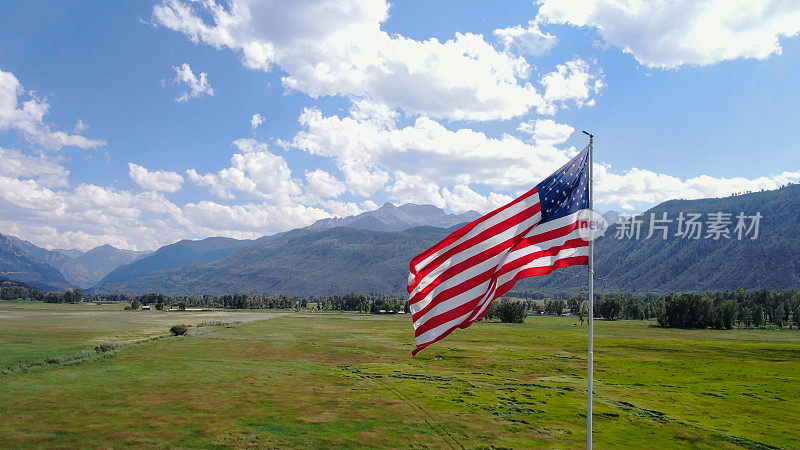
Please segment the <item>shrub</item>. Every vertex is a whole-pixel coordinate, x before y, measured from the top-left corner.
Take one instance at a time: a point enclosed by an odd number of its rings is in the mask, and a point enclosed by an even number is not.
[[[185,324],[175,324],[177,325],[173,325],[170,329],[170,332],[174,335],[183,335],[188,331],[189,325]]]
[[[119,349],[122,345],[118,343],[110,342],[108,343],[102,343],[94,348],[95,352],[99,353],[103,353]]]
[[[521,302],[517,301],[502,301],[499,306],[498,311],[498,315],[501,321],[505,323],[523,323],[526,315],[525,305]]]

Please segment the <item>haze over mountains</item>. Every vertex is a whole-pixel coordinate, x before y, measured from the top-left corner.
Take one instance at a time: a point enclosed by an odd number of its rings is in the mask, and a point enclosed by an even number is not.
[[[304,229],[309,230],[323,230],[339,226],[360,229],[379,231],[402,231],[417,226],[426,226],[446,228],[462,223],[474,221],[481,215],[472,210],[462,214],[445,214],[443,210],[432,205],[405,204],[397,207],[391,203],[386,203],[381,207],[375,210],[352,216],[341,218],[322,219]]]
[[[88,280],[110,265],[125,261],[104,276],[92,289],[97,292],[159,292],[167,294],[222,294],[235,293],[305,295],[357,292],[364,293],[402,293],[405,289],[409,260],[463,224],[479,217],[475,212],[453,215],[431,205],[386,205],[376,210],[351,217],[321,220],[311,226],[253,240],[240,240],[216,237],[195,241],[186,240],[165,246],[146,256],[105,246],[80,254],[59,250],[49,251],[12,237],[0,236],[0,275],[49,289],[63,289],[79,280]],[[718,199],[668,201],[646,211],[640,239],[615,239],[620,224],[612,225],[603,237],[596,241],[596,286],[602,290],[616,290],[637,293],[771,288],[784,289],[800,288],[800,186],[791,185],[781,189]],[[679,212],[708,214],[718,212],[754,214],[760,212],[762,216],[758,239],[685,239],[675,236]],[[515,288],[558,292],[585,290],[586,268],[577,267],[559,270],[549,276],[522,280]],[[665,240],[659,235],[646,240],[651,212],[660,217],[665,211],[672,220]],[[617,218],[614,212],[605,216],[613,222]],[[99,267],[101,261],[108,261],[108,266]]]
[[[148,291],[161,287],[170,292],[177,292],[175,284],[186,278],[177,274],[172,282],[165,282],[158,278],[175,272],[156,273],[170,269],[183,268],[189,270],[206,263],[222,260],[242,248],[251,247],[245,254],[250,255],[252,264],[266,264],[264,255],[272,255],[270,263],[280,265],[279,256],[287,256],[271,248],[262,247],[286,242],[283,240],[321,232],[338,227],[374,231],[401,231],[418,226],[449,227],[477,219],[481,215],[474,211],[461,214],[447,214],[440,208],[430,205],[405,204],[400,206],[387,203],[378,209],[343,218],[322,219],[307,227],[253,240],[240,240],[225,238],[209,238],[197,241],[186,240],[160,248],[151,255],[126,266],[120,267],[108,274],[97,286],[98,290],[131,291]],[[287,281],[300,291],[315,292],[319,289],[326,290],[318,283],[329,283],[331,279],[319,279],[302,289],[297,282]],[[238,286],[230,279],[216,281],[216,286],[205,286],[201,288],[223,293],[223,286],[232,287]],[[241,281],[246,284],[271,282],[245,279]],[[329,249],[327,254],[331,256],[338,250],[345,252],[345,248]],[[342,266],[336,266],[336,258],[331,258],[331,266],[340,271]],[[184,285],[181,289],[197,292],[190,285]],[[249,292],[256,292],[259,288],[254,284]],[[241,266],[248,264],[240,260],[234,264]],[[351,289],[355,290],[361,285],[357,282]],[[229,277],[234,277],[234,272],[227,272]],[[384,288],[383,284],[376,284],[377,287]],[[315,255],[305,255],[313,259]],[[202,290],[205,294],[211,291]],[[282,251],[290,250],[282,247]]]
[[[46,290],[59,290],[75,287],[87,288],[94,285],[112,270],[120,265],[129,263],[151,252],[140,252],[118,249],[109,245],[100,246],[85,252],[74,250],[46,250],[26,241],[13,236],[0,235],[0,277],[21,281]]]
[[[163,247],[154,252],[139,252],[118,249],[106,244],[86,252],[70,249],[47,250],[13,236],[0,236],[0,277],[26,282],[46,290],[61,290],[73,287],[86,288],[98,284],[105,286],[144,276],[151,273],[179,267],[200,265],[223,259],[239,249],[281,237],[281,235],[266,236],[256,240],[241,240],[219,237],[213,237],[197,241],[183,240]],[[399,207],[388,203],[375,210],[343,218],[323,219],[303,229],[307,232],[320,231],[340,226],[372,230],[398,231],[421,225],[445,227],[479,218],[479,213],[472,211],[462,214],[447,214],[441,209],[431,205],[406,204]]]
[[[0,235],[0,277],[25,283],[44,290],[60,290],[70,288],[71,284],[67,281],[59,270],[46,262],[37,258],[33,257],[18,244],[18,239],[11,236]]]

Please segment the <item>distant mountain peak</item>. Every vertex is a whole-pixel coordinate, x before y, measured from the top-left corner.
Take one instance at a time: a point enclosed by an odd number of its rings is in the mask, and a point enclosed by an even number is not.
[[[402,231],[419,226],[430,226],[440,228],[447,228],[462,223],[473,221],[481,215],[473,210],[462,214],[449,214],[435,205],[408,203],[398,206],[387,201],[383,206],[375,210],[341,218],[339,217],[319,220],[310,226],[304,229],[309,230],[322,230],[340,226],[377,231]]]
[[[91,249],[84,253],[87,254],[94,254],[100,252],[116,251],[120,251],[122,250],[116,248],[109,244],[105,244],[98,246]]]
[[[191,252],[186,249],[163,247],[152,256],[115,270],[95,289],[113,292],[160,292],[172,294],[223,294],[236,292],[259,294],[312,295],[354,292],[405,293],[409,260],[449,234],[461,223],[476,219],[479,213],[447,214],[434,206],[408,204],[383,208],[354,216],[321,221],[307,228],[265,237],[252,242],[229,242],[238,246],[211,250],[207,242],[194,242],[199,251]],[[667,212],[672,220],[682,211],[706,214],[718,211],[751,215],[759,211],[764,215],[758,239],[686,239],[676,236],[677,223],[671,223],[667,237],[646,238],[646,225],[642,227],[641,239],[620,239],[615,237],[619,224],[614,225],[595,243],[596,286],[602,290],[630,292],[639,295],[655,292],[769,288],[774,289],[796,289],[800,283],[800,187],[720,198],[664,202],[645,212]],[[586,285],[586,268],[572,267],[559,270],[546,277],[526,278],[516,286],[517,291],[534,290],[542,292],[583,292]],[[443,228],[436,218],[454,223],[451,227]],[[396,230],[413,222],[412,226],[402,232]],[[783,257],[776,259],[774,249],[779,249]],[[615,212],[609,211],[606,217],[614,219]]]

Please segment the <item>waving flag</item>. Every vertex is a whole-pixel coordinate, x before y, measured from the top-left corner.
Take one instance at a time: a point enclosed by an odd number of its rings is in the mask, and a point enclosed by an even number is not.
[[[510,203],[484,216],[456,231],[429,249],[411,260],[408,287],[416,344],[415,355],[425,347],[445,337],[456,328],[465,328],[485,316],[491,302],[511,290],[518,279],[546,275],[559,268],[577,265],[588,265],[589,241],[580,235],[580,227],[587,225],[583,219],[589,207],[589,146],[573,159],[535,187]]]

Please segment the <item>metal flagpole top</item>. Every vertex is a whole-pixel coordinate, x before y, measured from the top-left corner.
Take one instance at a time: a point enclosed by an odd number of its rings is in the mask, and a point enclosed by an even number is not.
[[[595,137],[594,136],[593,134],[588,132],[584,130],[582,132],[591,138]]]

